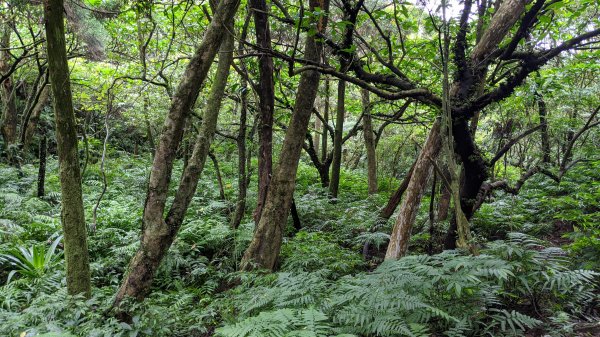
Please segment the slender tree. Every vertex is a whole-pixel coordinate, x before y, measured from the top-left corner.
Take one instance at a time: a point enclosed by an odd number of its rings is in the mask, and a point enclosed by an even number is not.
[[[312,70],[302,72],[296,95],[295,105],[291,121],[286,131],[278,164],[270,184],[262,214],[255,231],[253,238],[242,259],[241,266],[242,270],[257,268],[273,269],[280,251],[284,227],[291,207],[295,185],[298,164],[304,141],[307,134],[308,127],[318,89],[320,76],[319,72]],[[321,60],[323,47],[321,42],[309,34],[306,38],[304,59],[316,62]],[[324,13],[328,13],[329,4],[327,0],[310,0],[310,10],[314,11],[318,6]],[[327,15],[319,18],[317,23],[317,32],[324,32],[327,21]]]
[[[259,106],[259,122],[258,133],[259,137],[258,176],[258,195],[257,206],[254,213],[254,219],[257,224],[260,219],[262,211],[269,186],[272,173],[272,146],[273,128],[274,96],[273,61],[268,52],[271,48],[271,37],[268,16],[268,8],[265,0],[250,0],[250,8],[253,14],[255,24],[256,40],[257,44],[263,51],[259,57],[259,75],[260,77],[258,86]]]
[[[44,0],[44,16],[46,35],[48,67],[53,96],[56,130],[56,139],[58,150],[58,159],[60,170],[61,200],[61,218],[64,234],[67,287],[69,294],[78,294],[82,293],[86,296],[91,296],[91,286],[86,227],[81,185],[81,180],[77,144],[77,126],[73,109],[64,33],[63,0]]]

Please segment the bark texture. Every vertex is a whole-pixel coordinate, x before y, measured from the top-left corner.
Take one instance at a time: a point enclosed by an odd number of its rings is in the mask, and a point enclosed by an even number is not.
[[[371,110],[369,93],[366,89],[362,89],[361,92],[363,111],[363,133],[367,157],[368,175],[368,193],[371,195],[377,193],[377,162],[373,129],[371,115]]]
[[[386,260],[397,259],[405,255],[408,249],[408,244],[411,232],[427,180],[431,172],[431,161],[438,156],[441,146],[440,123],[438,119],[433,125],[430,131],[427,139],[415,164],[410,181],[408,184],[394,228],[391,235],[385,258]]]
[[[338,91],[336,113],[336,120],[334,136],[333,153],[333,158],[331,170],[331,179],[329,187],[329,191],[332,198],[337,198],[338,194],[340,178],[341,166],[343,132],[345,113],[345,96],[346,82],[342,80],[338,80]]]
[[[262,214],[255,231],[253,238],[242,259],[241,270],[247,270],[258,268],[273,269],[280,251],[284,227],[289,214],[294,192],[298,164],[318,89],[320,73],[310,70],[302,73],[298,87],[293,115],[286,132],[278,164],[275,170],[270,184]],[[307,36],[305,47],[305,59],[318,62],[322,54],[322,43],[315,41],[314,36]],[[329,6],[327,0],[310,0],[310,10],[319,7],[327,13]],[[323,32],[326,24],[326,16],[318,21],[318,31]]]
[[[44,197],[45,193],[45,180],[46,170],[47,148],[47,141],[45,133],[40,140],[39,149],[39,163],[37,183],[37,197],[40,198]]]
[[[64,33],[63,6],[63,0],[44,0],[44,15],[46,35],[48,66],[53,96],[56,130],[61,191],[61,218],[64,234],[65,258],[66,265],[67,287],[69,294],[83,294],[88,297],[91,295],[91,286],[86,227],[83,204],[79,163],[77,145],[77,126],[73,109]]]
[[[44,108],[48,102],[49,96],[49,85],[44,85],[41,89],[39,96],[36,103],[32,108],[29,116],[29,120],[25,119],[24,126],[24,130],[22,130],[22,139],[21,139],[24,151],[27,151],[32,138],[36,131],[41,114],[43,112]]]
[[[219,5],[201,43],[187,66],[182,79],[172,99],[171,106],[163,126],[163,130],[156,146],[142,221],[142,234],[140,248],[130,262],[128,273],[116,295],[114,306],[118,306],[125,296],[141,300],[148,294],[154,275],[177,233],[197,184],[197,180],[207,156],[202,159],[201,154],[210,148],[196,142],[192,156],[183,175],[173,204],[166,219],[163,217],[174,160],[183,135],[185,124],[221,43],[229,33],[226,28],[231,21],[238,6],[238,0],[222,0]],[[210,128],[207,119],[198,138],[205,137]],[[207,113],[212,102],[207,103]],[[214,98],[212,90],[210,100]]]
[[[15,144],[17,136],[17,122],[18,124],[17,109],[13,83],[10,76],[0,83],[0,98],[2,102],[2,117],[0,120],[0,131],[7,149],[10,145]],[[10,61],[11,58],[9,52],[5,50],[0,50],[0,74],[8,73],[11,66]],[[0,48],[10,48],[10,37],[12,29],[7,23],[2,28],[2,35],[0,41]]]
[[[257,224],[260,219],[272,173],[272,144],[273,126],[274,98],[273,59],[268,53],[263,53],[258,57],[260,82],[259,83],[259,126],[258,130],[259,140],[258,173],[258,195],[257,206],[254,213],[254,219]],[[250,0],[250,7],[253,13],[255,25],[256,37],[256,44],[265,50],[271,50],[271,38],[268,17],[268,8],[265,0]]]

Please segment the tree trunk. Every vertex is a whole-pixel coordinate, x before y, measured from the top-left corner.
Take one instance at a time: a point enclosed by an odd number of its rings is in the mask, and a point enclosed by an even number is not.
[[[272,146],[273,124],[274,97],[273,60],[269,54],[265,52],[258,58],[260,79],[259,84],[259,126],[258,130],[259,140],[258,173],[258,189],[257,206],[254,212],[254,219],[257,224],[259,222],[272,175]],[[250,7],[254,17],[257,45],[266,50],[271,50],[271,39],[268,18],[269,12],[265,0],[250,0]]]
[[[196,188],[199,176],[203,168],[215,129],[218,112],[232,57],[232,46],[231,25],[238,4],[238,0],[222,0],[219,5],[202,41],[184,72],[182,80],[173,97],[170,109],[164,124],[162,133],[156,148],[152,170],[150,175],[148,192],[143,215],[143,228],[140,247],[130,263],[127,275],[118,291],[113,305],[117,307],[126,295],[141,301],[149,291],[154,275],[177,233]],[[183,135],[186,120],[195,102],[212,63],[221,44],[222,50],[215,80],[212,86],[203,121],[202,129],[197,137],[192,156],[182,176],[175,198],[166,218],[163,217],[174,160]]]
[[[372,126],[370,101],[369,96],[369,92],[365,89],[361,89],[363,111],[363,132],[367,156],[368,176],[368,191],[369,195],[377,193],[377,161],[375,149],[374,135]]]
[[[214,167],[217,180],[219,189],[219,199],[225,201],[226,199],[224,188],[224,186],[218,161],[214,153],[210,152],[208,154],[212,162]]]
[[[7,77],[0,85],[0,96],[3,106],[2,116],[0,126],[0,131],[2,135],[9,159],[13,156],[10,152],[9,147],[17,142],[17,123],[18,123],[16,102],[13,83],[11,77]],[[11,58],[8,50],[0,50],[0,73],[8,73],[11,66],[10,62]],[[7,23],[3,27],[2,36],[0,42],[0,47],[10,49],[10,37],[12,29]]]
[[[39,149],[39,165],[37,183],[37,197],[40,198],[44,197],[45,193],[45,180],[46,170],[47,148],[47,139],[45,133],[40,140]]]
[[[550,154],[551,153],[550,148],[547,119],[547,108],[545,102],[543,98],[540,94],[536,93],[536,99],[538,103],[538,110],[541,128],[541,144],[542,152],[543,156],[542,157],[543,163],[550,163],[551,159]]]
[[[248,104],[247,99],[247,81],[242,76],[241,93],[240,124],[237,136],[236,142],[238,153],[238,190],[235,210],[231,220],[231,226],[234,230],[238,228],[244,215],[246,206],[247,183],[246,162],[246,145],[247,113],[247,108]]]
[[[295,182],[299,160],[318,89],[320,76],[318,72],[310,70],[302,72],[296,96],[294,111],[289,126],[286,131],[278,164],[270,184],[261,218],[257,226],[252,240],[242,259],[241,270],[247,270],[258,268],[273,269],[281,247],[283,231],[290,208],[295,187]],[[322,43],[315,41],[314,35],[306,37],[305,59],[314,62],[319,62],[322,51]],[[318,7],[327,13],[329,5],[327,0],[310,0],[310,11]],[[321,33],[325,29],[326,15],[318,20],[317,29]]]
[[[329,189],[330,194],[332,198],[337,199],[340,180],[340,176],[342,156],[342,147],[343,129],[345,110],[345,93],[346,83],[342,80],[338,80],[338,92],[336,112],[336,122],[334,135],[333,154],[333,159],[331,173],[331,179]]]
[[[386,222],[392,215],[396,209],[402,199],[402,197],[408,186],[416,164],[416,160],[407,173],[405,177],[398,188],[390,197],[385,207],[381,209],[379,214],[378,221],[382,221]]]
[[[63,0],[44,0],[44,15],[46,35],[48,67],[52,89],[55,114],[56,130],[56,138],[58,150],[58,159],[60,170],[61,200],[61,218],[64,234],[65,257],[68,293],[73,295],[82,293],[88,298],[91,294],[90,268],[89,263],[85,217],[83,204],[80,171],[77,144],[77,126],[73,109],[64,33],[63,6]]]
[[[37,127],[41,114],[44,108],[48,102],[49,94],[49,85],[44,85],[39,95],[37,102],[31,111],[30,117],[22,127],[24,129],[22,139],[23,148],[24,152],[26,152]]]
[[[328,135],[329,137],[327,125],[329,121],[329,100],[330,86],[328,78],[325,82],[325,94],[324,107],[323,118],[325,122],[323,124],[321,140],[321,162],[325,162],[328,157]],[[325,185],[325,179],[320,179],[323,183],[323,187],[329,187],[329,167],[327,167],[327,177],[326,182],[327,180],[327,185]]]
[[[387,260],[397,259],[405,255],[408,249],[408,245],[412,228],[426,184],[432,168],[432,160],[438,156],[441,147],[440,122],[436,120],[423,147],[416,162],[409,182],[402,203],[394,228],[391,235],[385,258]]]
[[[447,220],[450,203],[450,197],[451,199],[450,191],[448,187],[445,183],[440,184],[441,188],[441,192],[436,213],[437,213],[437,220],[439,221],[443,221]]]

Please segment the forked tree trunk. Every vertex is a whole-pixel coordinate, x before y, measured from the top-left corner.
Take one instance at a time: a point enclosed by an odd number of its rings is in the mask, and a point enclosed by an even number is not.
[[[524,11],[528,0],[506,0],[501,4],[490,22],[489,26],[471,52],[469,59],[462,62],[456,72],[459,79],[450,90],[451,102],[465,102],[482,89],[490,59],[490,57]],[[436,122],[429,133],[427,142],[431,141],[433,149],[423,148],[417,160],[417,165],[410,182],[395,227],[394,227],[386,255],[386,259],[397,259],[406,253],[412,227],[427,180],[423,172],[417,173],[425,168],[428,174],[432,165],[426,161],[436,160],[441,144],[438,121]],[[463,162],[467,177],[471,171],[474,179],[465,179],[465,183],[461,188],[461,200],[468,202],[460,205],[467,219],[472,216],[472,200],[471,195],[476,195],[486,176],[486,167],[474,144],[471,132],[468,126],[468,120],[453,120],[453,132],[456,143],[456,152]]]
[[[282,236],[291,205],[294,191],[298,164],[318,89],[320,73],[310,70],[302,72],[296,96],[294,111],[284,139],[278,165],[274,172],[268,191],[262,215],[254,233],[253,239],[245,252],[241,262],[241,270],[247,270],[258,268],[273,269],[281,248]],[[322,43],[315,41],[315,36],[307,36],[304,56],[307,61],[319,62],[322,51]],[[327,0],[310,0],[310,11],[318,7],[327,13],[329,6]],[[318,31],[323,32],[326,24],[326,15],[317,24]]]
[[[398,215],[390,239],[385,258],[386,260],[397,259],[405,255],[408,249],[408,245],[411,232],[414,222],[426,184],[432,168],[432,160],[436,159],[440,151],[441,146],[440,123],[438,119],[433,125],[430,131],[427,139],[416,162]]]
[[[56,127],[56,138],[58,150],[58,159],[60,171],[61,199],[61,218],[64,234],[67,289],[69,294],[83,294],[88,298],[91,294],[90,271],[85,218],[83,205],[80,170],[77,146],[77,126],[73,109],[64,33],[63,6],[63,0],[44,0],[44,15],[46,35],[48,67],[52,88]]]
[[[368,176],[368,191],[369,195],[377,193],[377,161],[371,115],[371,108],[370,104],[369,93],[366,89],[362,89],[361,92],[363,111],[363,132],[367,156]]]
[[[345,93],[346,83],[342,80],[338,80],[338,91],[336,113],[336,120],[334,136],[333,153],[333,158],[331,172],[331,179],[329,187],[329,191],[332,198],[337,198],[339,189],[342,154],[343,127],[345,114]]]
[[[264,52],[258,58],[259,67],[259,122],[258,133],[259,137],[258,176],[258,189],[257,206],[254,212],[254,219],[257,224],[260,219],[262,211],[272,175],[272,148],[274,97],[273,60],[268,53]],[[257,45],[266,50],[271,50],[271,39],[268,18],[268,8],[265,0],[250,0],[250,7],[254,17]]]
[[[184,72],[182,80],[174,96],[156,149],[143,216],[143,228],[140,247],[130,263],[127,274],[117,293],[113,306],[118,306],[125,297],[132,297],[138,300],[143,299],[149,291],[155,273],[173,241],[182,222],[197,185],[197,181],[205,162],[215,128],[219,108],[232,57],[232,37],[230,36],[232,20],[238,5],[238,0],[222,0],[219,5],[202,41]],[[197,138],[192,155],[183,173],[175,198],[166,218],[163,217],[173,165],[177,149],[181,142],[186,120],[197,98],[200,89],[221,44],[223,47],[215,80],[211,89],[205,112],[202,129]]]

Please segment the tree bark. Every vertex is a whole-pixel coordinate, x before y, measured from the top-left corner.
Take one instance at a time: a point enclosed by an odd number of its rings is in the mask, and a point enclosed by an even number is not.
[[[538,110],[540,122],[541,130],[541,141],[542,155],[543,153],[542,159],[543,163],[550,163],[551,159],[550,154],[551,153],[550,146],[548,130],[547,117],[547,109],[546,104],[543,98],[540,94],[537,93],[535,94],[538,105]]]
[[[26,152],[37,127],[41,114],[44,108],[48,102],[49,94],[49,85],[44,85],[41,91],[37,102],[33,108],[32,108],[30,116],[28,120],[22,127],[25,128],[22,139],[23,149]]]
[[[362,102],[363,108],[363,132],[366,151],[367,155],[368,177],[368,191],[369,195],[377,193],[377,161],[375,149],[374,135],[373,130],[371,116],[371,111],[369,93],[366,89],[361,89]]]
[[[378,217],[378,221],[387,221],[392,215],[401,201],[402,197],[408,186],[416,164],[416,160],[409,170],[401,183],[398,188],[390,197],[385,207],[381,209]]]
[[[286,131],[278,164],[269,187],[262,215],[254,233],[253,238],[242,259],[241,270],[249,270],[257,268],[273,269],[281,248],[282,237],[285,224],[289,213],[295,187],[295,182],[299,160],[318,89],[320,76],[319,71],[309,70],[301,73],[296,97],[294,110],[290,124]],[[314,36],[306,36],[305,59],[314,62],[319,62],[322,54],[322,43],[316,41]],[[327,0],[310,0],[310,11],[319,6],[327,14],[329,5]],[[326,23],[326,15],[317,21],[317,30],[323,33]]]
[[[336,113],[336,122],[334,135],[333,154],[333,159],[331,171],[331,179],[329,187],[330,196],[334,199],[338,197],[342,156],[342,148],[343,128],[345,113],[345,94],[346,82],[343,80],[338,80],[338,91]]]
[[[113,306],[117,307],[126,296],[141,300],[148,294],[155,273],[173,241],[182,222],[197,185],[198,178],[203,168],[215,128],[219,108],[227,76],[231,62],[233,45],[230,26],[239,3],[238,0],[223,0],[219,4],[201,43],[187,66],[180,84],[172,99],[170,110],[166,118],[160,138],[156,147],[142,221],[142,234],[140,248],[130,262],[128,273],[117,293]],[[192,156],[182,175],[181,180],[172,205],[166,218],[163,217],[174,160],[183,135],[185,124],[187,119],[218,50],[223,45],[216,77],[211,90],[205,113],[202,129],[197,137]]]
[[[437,119],[433,125],[428,137],[415,164],[410,181],[408,184],[402,204],[393,230],[390,239],[385,258],[387,260],[397,259],[405,255],[408,249],[408,245],[411,232],[427,180],[431,172],[432,165],[431,161],[438,156],[441,147],[440,130],[440,123]]]
[[[272,175],[272,144],[273,126],[274,98],[273,61],[269,53],[265,52],[258,58],[260,80],[258,85],[259,89],[259,126],[258,130],[259,140],[258,173],[258,189],[257,206],[254,212],[254,219],[257,224],[259,222]],[[266,51],[271,49],[271,38],[268,18],[269,12],[265,0],[250,0],[249,4],[254,17],[256,36],[256,44]]]
[[[83,294],[88,298],[91,294],[90,271],[85,218],[83,203],[79,162],[77,146],[77,126],[73,109],[64,33],[63,6],[63,0],[44,0],[44,16],[46,35],[48,67],[54,100],[56,135],[60,173],[61,197],[61,218],[64,234],[64,238],[67,284],[68,294]]]
[[[40,140],[39,149],[39,165],[37,183],[37,197],[40,198],[44,197],[45,193],[45,180],[46,170],[47,148],[47,139],[45,133]]]
[[[328,78],[325,82],[325,91],[324,108],[323,117],[324,121],[323,126],[321,140],[321,161],[324,162],[327,160],[329,154],[328,151],[328,131],[327,124],[329,121],[329,111],[330,107],[329,104],[329,100],[330,86]],[[327,185],[325,185],[325,181],[322,176],[323,187],[328,187],[329,183],[329,167],[327,167],[327,171],[326,173],[327,177],[326,182],[327,180]]]
[[[0,131],[4,140],[4,141],[7,152],[10,146],[16,143],[17,137],[17,123],[18,123],[16,102],[13,83],[11,77],[7,77],[0,85],[0,97],[3,103],[3,108],[0,126]],[[10,55],[8,50],[0,50],[0,74],[8,73],[11,66],[10,61]],[[0,42],[0,47],[8,49],[10,48],[10,37],[12,29],[8,24],[3,25],[3,30]],[[6,152],[10,159],[12,157],[11,153]]]
[[[247,183],[246,162],[246,140],[247,118],[247,109],[248,105],[247,98],[247,82],[245,78],[242,78],[241,91],[240,124],[237,136],[236,142],[238,153],[238,191],[236,201],[236,207],[233,215],[231,219],[231,226],[234,230],[238,228],[244,215],[246,206]]]

